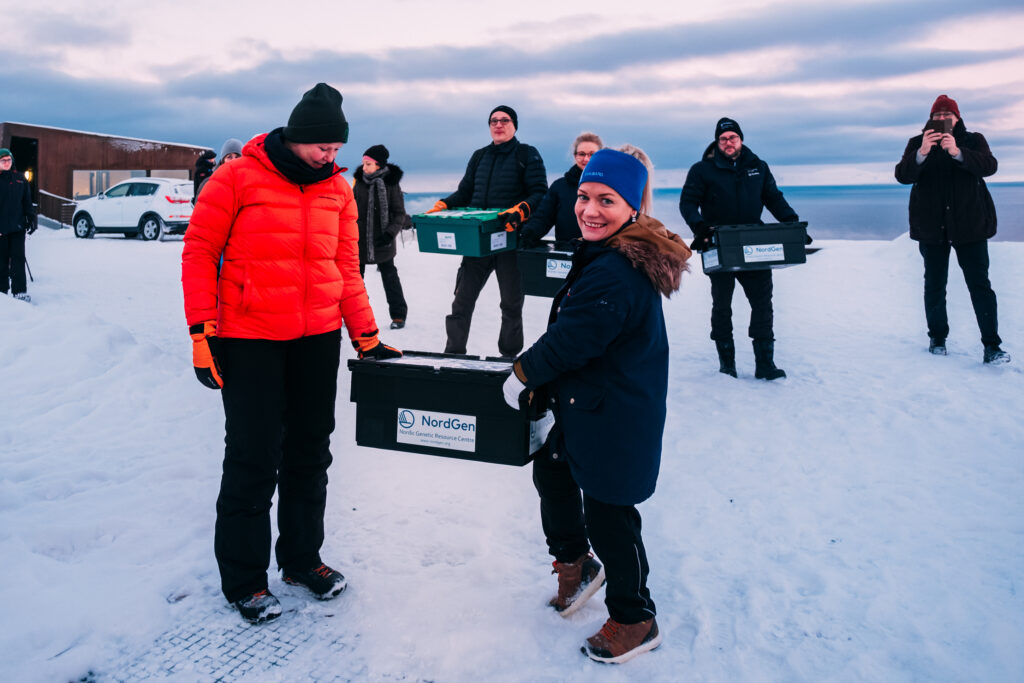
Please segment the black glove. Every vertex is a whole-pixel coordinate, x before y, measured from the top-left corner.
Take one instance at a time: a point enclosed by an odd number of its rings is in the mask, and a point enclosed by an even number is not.
[[[517,229],[529,218],[531,211],[529,204],[524,201],[518,203],[514,206],[499,213],[497,217],[505,227],[506,231],[511,231]]]
[[[542,240],[531,233],[521,232],[519,236],[519,247],[523,249],[532,249],[540,246]]]
[[[369,358],[378,360],[382,360],[390,358],[397,358],[403,355],[401,351],[393,347],[387,345],[379,341],[377,329],[370,332],[364,333],[352,341],[353,348],[355,348],[360,359]]]
[[[810,245],[813,241],[813,238],[808,234],[806,237],[805,243],[806,245]]]
[[[394,236],[388,233],[384,232],[379,236],[374,239],[373,243],[376,248],[381,248],[381,249],[390,247],[393,243],[394,239]]]
[[[212,389],[219,389],[223,387],[223,381],[219,364],[216,359],[215,353],[216,333],[216,321],[208,321],[189,326],[190,337],[193,341],[193,365],[198,380],[205,386]]]
[[[702,221],[697,224],[692,228],[695,238],[690,245],[691,250],[702,252],[710,248],[710,240],[714,233],[714,227]]]

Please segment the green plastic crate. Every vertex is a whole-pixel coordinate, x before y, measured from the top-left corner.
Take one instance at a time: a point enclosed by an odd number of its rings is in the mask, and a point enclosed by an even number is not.
[[[427,214],[417,214],[412,217],[417,236],[418,245],[420,252],[451,254],[467,256],[485,256],[506,251],[515,250],[517,245],[517,232],[507,231],[497,217],[500,210],[466,208],[446,210]]]

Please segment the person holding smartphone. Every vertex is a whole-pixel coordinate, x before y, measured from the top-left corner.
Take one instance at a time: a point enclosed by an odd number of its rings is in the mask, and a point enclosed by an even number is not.
[[[998,333],[997,301],[988,276],[989,261],[987,240],[996,234],[996,214],[994,204],[984,179],[997,171],[997,162],[982,134],[966,131],[956,100],[941,94],[932,105],[929,118],[921,134],[909,139],[901,160],[894,169],[897,182],[912,185],[909,203],[910,238],[918,242],[925,269],[924,303],[929,339],[929,351],[936,355],[946,355],[946,340],[949,330],[946,306],[946,290],[950,252],[954,250],[968,288],[981,334],[984,364],[1008,363],[1011,357],[1000,348],[1001,339]]]

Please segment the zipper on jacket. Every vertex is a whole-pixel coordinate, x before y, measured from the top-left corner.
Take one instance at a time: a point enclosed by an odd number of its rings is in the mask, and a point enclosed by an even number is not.
[[[310,208],[308,204],[308,197],[305,192],[305,186],[298,185],[301,197],[302,215],[302,250],[301,254],[302,272],[302,324],[303,336],[307,336],[308,330],[308,323],[307,314],[309,299],[308,293],[309,284],[308,261],[306,251],[308,247],[309,219]]]

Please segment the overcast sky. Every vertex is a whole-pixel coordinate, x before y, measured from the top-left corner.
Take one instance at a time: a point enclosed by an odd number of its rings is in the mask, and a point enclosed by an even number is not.
[[[677,186],[712,138],[716,119],[727,115],[740,121],[748,146],[770,164],[781,185],[887,183],[909,137],[920,131],[935,97],[944,92],[958,101],[967,129],[984,133],[1001,165],[995,181],[1024,181],[1024,4],[1019,0],[833,0],[829,2],[735,0],[725,3],[682,1],[432,0],[221,2],[216,1],[0,0],[4,39],[0,43],[0,119],[219,148],[226,137],[245,139],[283,124],[303,92],[322,80],[341,90],[352,133],[338,163],[354,168],[367,146],[383,142],[406,172],[405,190],[452,190],[472,151],[490,142],[486,120],[493,105],[508,104],[519,112],[519,140],[538,146],[552,177],[570,167],[569,144],[584,129],[599,133],[609,145],[636,143],[654,159],[658,186]]]

